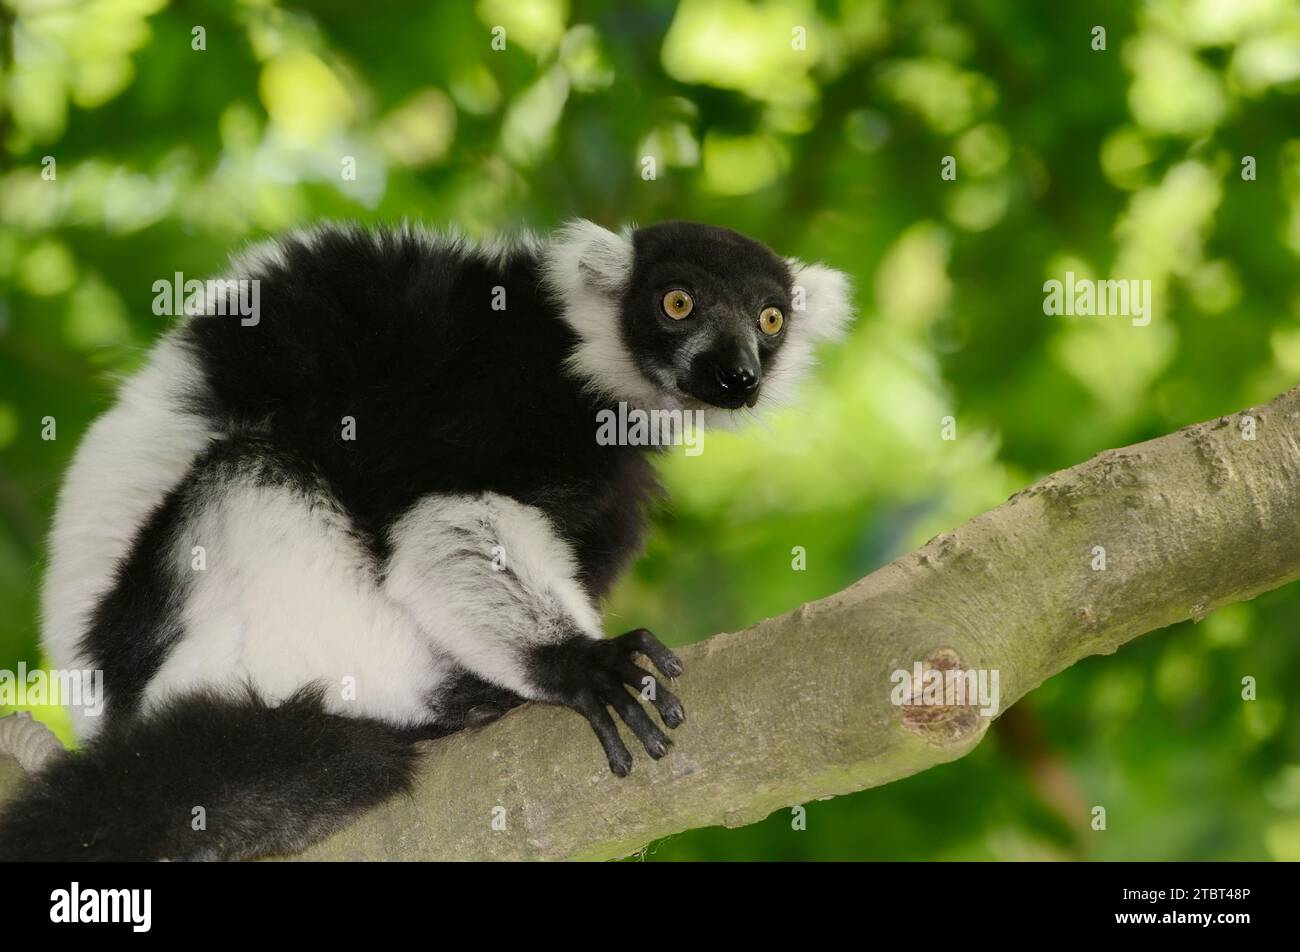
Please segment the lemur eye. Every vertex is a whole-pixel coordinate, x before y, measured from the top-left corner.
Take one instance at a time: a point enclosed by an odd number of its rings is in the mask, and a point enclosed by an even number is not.
[[[675,289],[666,293],[663,298],[662,305],[665,313],[674,320],[681,320],[687,317],[692,313],[694,305],[693,299],[690,294],[683,290]]]
[[[773,336],[780,332],[783,325],[783,315],[780,309],[773,307],[764,308],[759,317],[760,330],[767,336]]]

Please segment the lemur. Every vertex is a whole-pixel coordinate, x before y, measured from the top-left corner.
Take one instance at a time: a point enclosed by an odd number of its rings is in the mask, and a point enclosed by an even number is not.
[[[59,497],[42,600],[44,651],[56,668],[102,671],[107,703],[99,718],[72,711],[82,749],[49,764],[0,817],[0,859],[244,859],[296,852],[410,784],[418,740],[477,726],[528,700],[572,708],[590,722],[614,775],[627,776],[633,762],[611,709],[654,759],[671,743],[640,702],[646,696],[668,729],[686,718],[680,700],[634,659],[644,656],[668,679],[683,673],[677,657],[643,628],[605,639],[598,604],[641,546],[647,508],[659,495],[650,448],[595,441],[597,414],[618,405],[699,412],[715,427],[787,400],[819,340],[839,335],[851,314],[849,282],[832,268],[780,257],[759,242],[728,229],[677,221],[615,232],[579,219],[548,235],[488,245],[408,227],[323,226],[256,247],[232,261],[234,279],[260,282],[258,319],[231,317],[212,304],[170,329],[81,443]]]

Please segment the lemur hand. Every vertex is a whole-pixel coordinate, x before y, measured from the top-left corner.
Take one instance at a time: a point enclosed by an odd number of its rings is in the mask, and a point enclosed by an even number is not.
[[[632,759],[606,707],[612,707],[638,738],[653,759],[663,757],[671,743],[638,702],[638,696],[649,698],[666,726],[673,729],[685,721],[685,712],[679,699],[663,687],[655,677],[632,660],[638,654],[646,655],[664,675],[674,678],[683,672],[682,662],[646,629],[637,629],[611,639],[593,639],[581,634],[561,643],[534,649],[532,675],[545,694],[543,700],[572,708],[586,717],[599,739],[614,774],[625,777],[631,771]],[[637,694],[629,693],[629,685]]]

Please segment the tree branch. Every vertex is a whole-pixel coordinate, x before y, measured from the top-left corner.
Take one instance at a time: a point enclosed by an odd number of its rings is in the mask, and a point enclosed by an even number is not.
[[[970,707],[899,707],[891,702],[891,673],[917,663],[998,670],[1003,709],[1047,678],[1089,655],[1109,652],[1141,634],[1265,592],[1300,577],[1300,394],[1298,387],[1268,404],[1119,450],[1051,475],[997,508],[907,554],[840,593],[739,633],[720,634],[680,652],[688,670],[677,685],[689,715],[670,754],[657,764],[640,755],[629,779],[614,778],[583,720],[558,709],[529,705],[487,727],[429,743],[413,796],[390,802],[303,854],[305,859],[601,859],[625,856],[658,837],[700,826],[750,824],[783,807],[881,785],[964,755],[978,743],[990,721]],[[0,798],[15,785],[15,768],[0,757]],[[493,828],[496,808],[504,810],[504,829]],[[1097,571],[1097,548],[1104,548],[1105,568]]]

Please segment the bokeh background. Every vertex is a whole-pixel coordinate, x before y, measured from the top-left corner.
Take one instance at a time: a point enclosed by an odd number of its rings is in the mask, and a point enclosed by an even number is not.
[[[860,317],[847,343],[829,350],[801,405],[742,435],[709,434],[703,456],[663,460],[673,504],[658,515],[652,545],[610,604],[610,628],[645,624],[674,644],[741,627],[832,592],[1050,472],[1096,453],[1264,400],[1300,381],[1300,4],[1291,0],[1167,0],[1051,3],[951,0],[661,0],[642,4],[554,0],[245,2],[0,0],[0,667],[39,661],[36,597],[48,522],[61,474],[82,433],[169,320],[151,313],[154,280],[213,274],[243,242],[324,217],[456,224],[475,236],[586,216],[608,225],[683,217],[727,225],[854,275]],[[745,829],[692,831],[649,846],[643,858],[1120,859],[1300,859],[1300,591],[1294,586],[1076,665],[1011,709],[971,757],[881,789],[808,805],[807,830],[793,831],[787,811]],[[1043,281],[1075,275],[1152,280],[1153,322],[1043,316]],[[1107,806],[1108,831],[1087,828],[1091,805]],[[1258,700],[1241,700],[1242,676],[1258,678]],[[939,438],[946,415],[957,419],[957,440]],[[792,547],[807,549],[806,571],[792,570]],[[55,417],[58,439],[42,440],[42,418]],[[947,155],[957,159],[956,181],[939,176]],[[505,27],[506,50],[491,48],[495,26]],[[1255,180],[1242,179],[1244,156],[1255,159]]]

